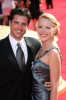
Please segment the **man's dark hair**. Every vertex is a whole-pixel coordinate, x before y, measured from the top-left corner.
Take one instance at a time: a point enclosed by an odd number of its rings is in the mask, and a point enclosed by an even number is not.
[[[28,25],[31,19],[31,15],[30,11],[24,8],[14,8],[16,9],[12,9],[10,12],[10,20],[12,21],[14,17],[14,15],[26,16],[28,19]]]

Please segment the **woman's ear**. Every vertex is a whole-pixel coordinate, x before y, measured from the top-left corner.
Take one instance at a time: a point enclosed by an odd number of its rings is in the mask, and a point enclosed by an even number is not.
[[[54,30],[54,35],[55,35],[58,29],[56,27]]]

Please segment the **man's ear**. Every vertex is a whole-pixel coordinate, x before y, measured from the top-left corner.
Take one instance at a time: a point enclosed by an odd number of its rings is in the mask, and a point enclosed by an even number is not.
[[[11,26],[11,20],[9,20],[9,26]]]

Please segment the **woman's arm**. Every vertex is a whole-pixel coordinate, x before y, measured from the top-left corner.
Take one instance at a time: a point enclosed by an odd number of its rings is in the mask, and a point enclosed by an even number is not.
[[[54,49],[49,52],[49,57],[48,61],[49,61],[50,72],[50,76],[51,86],[52,86],[50,96],[50,100],[58,100],[58,89],[59,79],[61,71],[61,66],[60,68],[61,64],[60,56],[57,50]]]

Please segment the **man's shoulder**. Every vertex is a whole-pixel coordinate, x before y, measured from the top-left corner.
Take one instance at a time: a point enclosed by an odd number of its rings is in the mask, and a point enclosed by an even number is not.
[[[40,41],[32,37],[25,37],[25,39],[33,44],[37,43],[40,44],[42,43],[38,42]]]
[[[41,43],[36,39],[31,37],[25,37],[25,39],[28,45],[29,45],[33,48],[35,55],[41,47]]]
[[[5,45],[6,42],[8,42],[8,37],[5,38],[0,40],[0,46],[3,45],[1,46]]]

